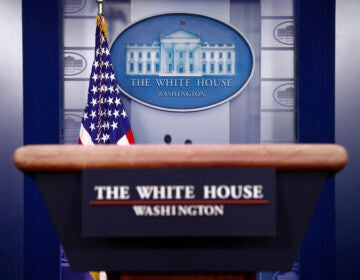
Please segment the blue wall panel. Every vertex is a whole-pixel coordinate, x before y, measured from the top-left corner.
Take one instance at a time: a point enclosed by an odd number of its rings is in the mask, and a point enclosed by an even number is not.
[[[334,143],[334,117],[335,65],[335,0],[320,0],[318,1],[297,1],[297,36],[298,54],[297,58],[298,90],[298,139],[300,143]],[[304,240],[300,255],[300,269],[301,279],[335,279],[335,207],[334,180],[329,180],[325,186]]]
[[[36,144],[59,143],[61,92],[61,58],[60,54],[61,38],[60,1],[54,1],[40,0],[38,1],[23,1],[23,44],[24,94],[24,144]],[[24,275],[27,280],[36,279],[59,279],[60,275],[59,270],[60,255],[59,250],[59,243],[52,225],[48,217],[46,208],[34,181],[26,177],[25,184],[25,238],[24,242],[25,256]]]

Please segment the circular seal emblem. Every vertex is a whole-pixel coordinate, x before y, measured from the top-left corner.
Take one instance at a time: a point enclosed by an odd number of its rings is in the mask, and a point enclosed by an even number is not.
[[[294,31],[295,33],[294,26],[294,22],[292,21],[287,21],[279,24],[274,28],[273,35],[276,40],[280,43],[286,45],[293,45],[294,43]]]
[[[158,109],[169,111],[195,111],[202,110],[216,106],[228,101],[236,96],[245,88],[252,76],[254,65],[253,53],[249,43],[240,32],[233,27],[216,19],[200,15],[180,13],[153,16],[136,22],[125,29],[116,39],[111,48],[112,59],[115,72],[121,90],[132,99],[145,105]]]
[[[65,0],[64,3],[63,7],[64,11],[64,14],[71,14],[76,13],[80,11],[84,8],[86,4],[86,0]]]
[[[293,107],[295,103],[295,88],[293,83],[287,83],[279,86],[274,90],[273,95],[275,101],[279,104],[283,106],[289,107]]]
[[[65,51],[63,60],[64,66],[64,75],[67,76],[74,76],[79,74],[85,70],[87,65],[86,59],[81,55],[77,53],[73,52],[66,52]]]

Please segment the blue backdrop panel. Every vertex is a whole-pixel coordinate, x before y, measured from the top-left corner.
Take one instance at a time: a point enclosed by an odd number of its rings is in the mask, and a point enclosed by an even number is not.
[[[23,46],[24,112],[24,144],[59,143],[60,124],[61,72],[60,50],[61,42],[61,10],[60,1],[38,0],[40,1],[23,1],[22,5],[23,21]],[[25,182],[25,230],[24,245],[25,249],[24,260],[24,274],[27,280],[36,279],[59,279],[60,275],[59,265],[60,261],[59,244],[53,226],[49,220],[46,208],[34,181],[27,178]]]
[[[320,0],[315,2],[297,1],[297,20],[298,72],[298,140],[302,143],[333,143],[334,139],[335,91],[334,87],[335,81],[335,0]],[[303,243],[300,255],[300,271],[301,279],[335,279],[335,204],[334,181],[330,180],[325,186],[321,195],[319,203]]]

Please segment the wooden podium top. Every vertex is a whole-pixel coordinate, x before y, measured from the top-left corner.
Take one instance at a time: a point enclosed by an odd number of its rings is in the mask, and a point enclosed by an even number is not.
[[[242,144],[208,145],[147,145],[138,144],[129,146],[103,145],[92,146],[74,145],[31,145],[18,148],[14,154],[15,165],[21,170],[28,173],[37,172],[76,172],[86,169],[136,168],[161,168],[176,167],[180,168],[201,167],[273,167],[281,170],[318,171],[337,172],[345,166],[347,161],[347,152],[342,146],[331,144]]]

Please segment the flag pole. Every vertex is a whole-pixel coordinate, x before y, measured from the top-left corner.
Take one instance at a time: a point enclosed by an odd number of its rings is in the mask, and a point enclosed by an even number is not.
[[[102,15],[103,13],[103,0],[97,0],[98,8],[98,15]]]

